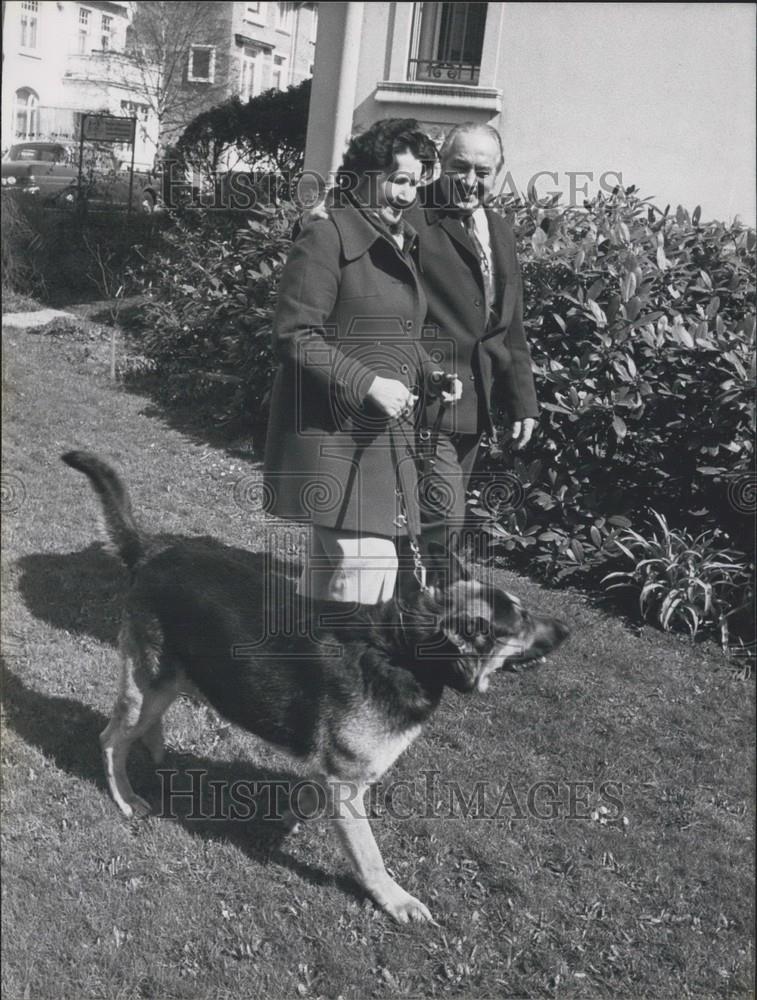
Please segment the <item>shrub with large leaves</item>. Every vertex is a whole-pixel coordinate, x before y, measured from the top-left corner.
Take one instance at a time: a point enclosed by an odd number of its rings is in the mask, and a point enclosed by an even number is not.
[[[575,208],[561,209],[554,198],[549,204],[511,202],[501,207],[513,217],[525,280],[526,325],[531,345],[543,418],[526,460],[489,456],[479,488],[485,489],[486,478],[507,471],[519,502],[500,510],[482,507],[475,495],[470,503],[494,538],[510,552],[524,551],[545,576],[557,580],[581,571],[602,569],[619,554],[613,540],[618,531],[640,524],[651,508],[690,530],[725,532],[747,551],[750,543],[743,535],[754,509],[753,432],[755,297],[754,232],[739,225],[701,224],[698,211],[661,212],[629,188]]]
[[[176,218],[175,226],[165,232],[161,250],[144,261],[141,273],[142,286],[148,293],[146,333],[141,346],[157,378],[161,396],[168,402],[193,405],[213,422],[260,430],[265,417],[265,402],[275,366],[271,348],[271,324],[279,276],[291,242],[289,234],[297,212],[291,205],[249,213],[188,212]]]

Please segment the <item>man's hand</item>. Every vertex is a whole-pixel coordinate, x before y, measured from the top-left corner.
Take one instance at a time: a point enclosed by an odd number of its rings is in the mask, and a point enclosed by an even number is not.
[[[390,418],[400,418],[410,414],[418,399],[405,384],[398,380],[376,376],[366,394],[366,399],[371,401],[383,414]]]
[[[321,201],[307,209],[301,214],[299,222],[302,229],[306,228],[313,222],[321,220],[327,220],[329,216],[325,204],[325,200]]]
[[[522,421],[516,421],[513,425],[511,431],[511,436],[515,444],[515,450],[522,450],[527,445],[531,438],[537,421],[533,418],[526,418]]]

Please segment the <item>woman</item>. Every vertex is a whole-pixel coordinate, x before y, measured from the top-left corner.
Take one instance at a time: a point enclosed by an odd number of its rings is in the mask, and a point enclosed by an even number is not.
[[[314,600],[374,604],[392,597],[398,569],[395,536],[406,534],[405,519],[417,520],[417,482],[412,448],[415,405],[435,366],[420,340],[427,305],[416,272],[414,231],[402,221],[402,211],[414,202],[417,187],[433,177],[437,160],[436,149],[414,120],[385,119],[350,141],[329,205],[329,220],[305,227],[294,244],[282,276],[274,325],[274,348],[280,363],[273,387],[264,466],[267,506],[270,513],[311,524],[311,549],[299,586],[300,595]]]

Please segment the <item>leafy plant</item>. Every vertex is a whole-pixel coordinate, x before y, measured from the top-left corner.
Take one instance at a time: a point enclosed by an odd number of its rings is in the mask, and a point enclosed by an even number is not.
[[[46,300],[82,301],[91,297],[95,290],[111,300],[118,314],[121,307],[115,294],[138,258],[144,261],[160,245],[161,231],[170,221],[164,216],[133,215],[127,227],[122,208],[105,209],[82,216],[75,212],[52,210],[30,198],[3,194],[3,281],[18,292],[34,294]]]
[[[30,249],[34,243],[36,235],[24,209],[24,194],[4,188],[2,194],[2,212],[0,216],[2,224],[2,239],[1,243],[2,261],[2,285],[4,295],[11,292],[22,294],[33,291],[40,292],[40,283],[34,267],[33,259]]]
[[[510,456],[488,457],[482,471],[489,476],[504,468],[519,477],[523,496],[521,511],[510,511],[498,522],[510,540],[535,538],[528,558],[554,579],[590,568],[604,557],[607,539],[603,532],[611,518],[625,518],[629,525],[651,507],[693,532],[722,530],[750,545],[749,509],[733,502],[734,484],[751,476],[754,432],[755,233],[738,224],[701,223],[699,213],[660,211],[629,187],[574,208],[511,200],[500,206],[512,219],[521,252],[525,285],[525,313],[542,413],[539,429],[521,467]],[[532,457],[541,463],[537,479],[532,479]]]
[[[201,113],[187,125],[178,142],[177,151],[188,163],[198,165],[215,174],[222,156],[235,147],[242,161],[257,170],[275,171],[290,179],[303,167],[311,83],[309,78],[282,91],[270,89],[242,103],[236,96]]]
[[[694,638],[701,628],[717,628],[725,652],[730,646],[729,618],[746,607],[750,596],[752,575],[749,565],[739,552],[724,545],[722,539],[709,531],[694,537],[684,531],[673,531],[664,516],[653,510],[658,527],[648,538],[628,528],[615,537],[614,544],[633,565],[632,570],[611,572],[603,580],[609,590],[621,587],[631,587],[638,590],[640,611],[643,617],[655,619],[664,630],[671,630],[677,623],[686,628]]]
[[[139,275],[143,290],[150,296],[145,308],[147,323],[140,349],[151,364],[164,400],[202,407],[213,423],[258,426],[264,423],[266,399],[275,366],[271,346],[271,323],[279,276],[291,242],[289,233],[297,214],[295,207],[285,205],[241,218],[239,213],[185,213],[165,232],[160,252],[144,260]]]

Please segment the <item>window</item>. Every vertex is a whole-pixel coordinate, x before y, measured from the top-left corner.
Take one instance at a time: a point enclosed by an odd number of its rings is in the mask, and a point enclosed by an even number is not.
[[[188,80],[192,82],[203,82],[210,83],[214,82],[215,58],[215,47],[208,45],[193,45],[190,50],[188,72]]]
[[[142,121],[146,121],[149,115],[149,106],[142,103],[129,100],[121,100],[120,104],[121,110],[125,116],[136,117]]]
[[[258,66],[255,53],[246,52],[241,58],[240,79],[240,100],[247,101],[259,91],[258,76]]]
[[[39,4],[38,0],[24,0],[21,4],[21,33],[20,44],[22,48],[33,49],[37,48],[37,28]]]
[[[281,31],[291,33],[292,29],[293,13],[293,6],[289,3],[279,2],[276,6],[276,28]]]
[[[266,8],[267,4],[264,2],[257,2],[255,3],[246,3],[244,19],[250,21],[261,24],[266,24]]]
[[[111,44],[113,28],[113,19],[112,15],[103,14],[101,17],[101,49],[105,51],[109,50],[111,48]]]
[[[91,13],[89,9],[80,7],[78,17],[78,52],[81,54],[87,53],[89,46],[89,40]]]
[[[408,80],[478,85],[487,7],[487,3],[439,2],[415,3],[411,54],[408,69]]]
[[[275,55],[272,76],[272,86],[278,90],[283,90],[286,86],[286,61],[285,57]]]
[[[12,161],[23,161],[33,160],[52,163],[66,162],[66,151],[64,147],[53,145],[46,145],[39,143],[27,146],[23,145],[16,145],[12,146],[7,157]]]
[[[22,88],[16,91],[14,103],[15,138],[32,139],[36,137],[39,131],[39,102],[38,95],[29,88]]]

